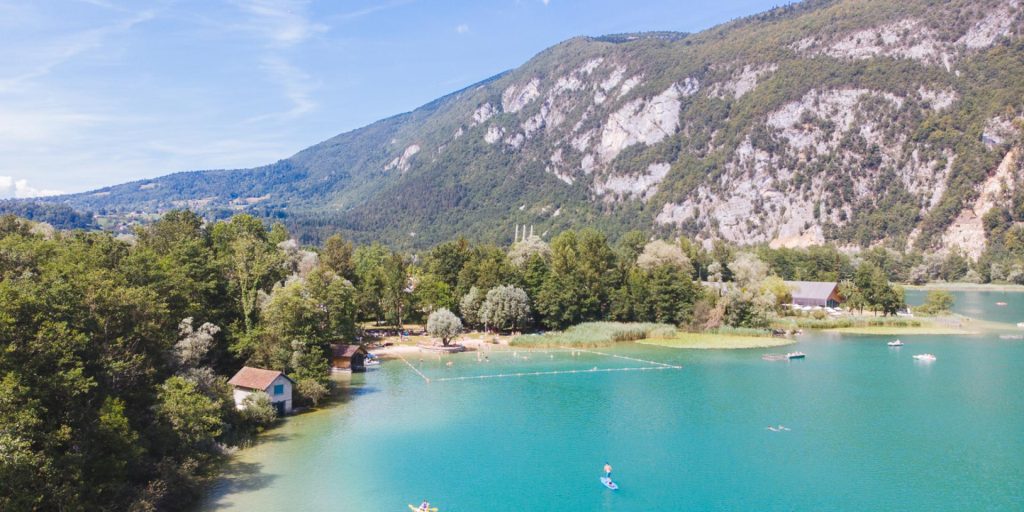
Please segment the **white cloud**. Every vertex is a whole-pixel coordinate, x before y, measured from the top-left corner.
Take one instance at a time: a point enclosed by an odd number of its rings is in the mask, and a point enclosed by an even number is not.
[[[56,195],[64,193],[58,190],[44,189],[39,189],[29,186],[27,180],[23,179],[16,179],[11,176],[0,176],[0,198],[27,198]]]
[[[328,26],[313,21],[307,12],[308,0],[234,0],[235,5],[250,15],[247,24],[243,28],[257,34],[267,42],[267,51],[261,60],[261,69],[265,71],[270,81],[280,86],[284,97],[291,103],[291,108],[284,112],[260,115],[250,118],[248,122],[258,122],[268,120],[291,119],[312,111],[318,106],[313,97],[313,92],[319,85],[310,74],[292,63],[286,56],[289,48],[302,44],[317,34],[328,31]]]
[[[542,3],[546,6],[548,6],[550,2],[550,0],[542,0]]]
[[[287,47],[302,43],[314,35],[328,31],[328,26],[312,21],[306,14],[307,1],[301,0],[239,0],[234,2],[239,8],[250,15],[249,22],[243,28],[257,33],[270,41],[272,45]]]
[[[464,34],[469,32],[470,31],[470,27],[466,24],[460,24],[456,26],[455,31],[459,34]]]

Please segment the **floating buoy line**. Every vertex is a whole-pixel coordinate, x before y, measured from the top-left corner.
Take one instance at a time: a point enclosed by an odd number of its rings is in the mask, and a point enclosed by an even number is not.
[[[471,376],[445,377],[433,379],[429,378],[419,369],[400,354],[396,354],[399,358],[427,383],[436,382],[479,380],[534,376],[544,376],[599,373],[651,371],[675,370],[682,369],[682,366],[669,364],[637,358],[583,349],[571,349],[574,356],[578,353],[587,353],[648,364],[653,366],[617,368],[601,368],[595,367],[588,369],[560,370],[525,372],[513,372]],[[513,352],[513,357],[520,358],[517,352]],[[560,352],[569,352],[570,350],[563,350]],[[550,350],[541,352],[556,352]],[[521,359],[528,359],[525,355]]]

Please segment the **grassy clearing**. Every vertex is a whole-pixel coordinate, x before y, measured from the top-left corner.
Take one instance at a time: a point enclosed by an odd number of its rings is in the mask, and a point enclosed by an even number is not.
[[[637,342],[644,344],[683,349],[704,349],[708,350],[721,349],[744,349],[777,347],[796,343],[796,339],[781,337],[759,336],[751,336],[721,333],[701,333],[679,332],[673,338],[666,338],[648,339]]]
[[[564,331],[547,333],[543,335],[524,335],[518,336],[509,342],[509,346],[526,347],[575,347],[584,348],[606,346],[619,342],[636,341],[648,338],[673,336],[676,332],[675,327],[667,324],[647,323],[589,322],[570,327]]]

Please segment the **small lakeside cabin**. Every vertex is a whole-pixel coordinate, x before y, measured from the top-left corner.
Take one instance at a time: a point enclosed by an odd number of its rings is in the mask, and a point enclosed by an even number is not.
[[[271,370],[249,367],[243,367],[228,381],[233,387],[233,397],[237,408],[242,409],[245,398],[257,391],[265,392],[270,398],[272,404],[280,415],[290,414],[292,410],[292,395],[295,382],[282,372]]]
[[[331,350],[332,354],[331,361],[332,371],[341,371],[362,372],[366,371],[365,360],[368,352],[364,345],[358,344],[331,344]]]
[[[839,293],[837,282],[791,281],[783,281],[791,288],[792,304],[800,306],[823,307],[836,308],[842,303],[843,299]]]

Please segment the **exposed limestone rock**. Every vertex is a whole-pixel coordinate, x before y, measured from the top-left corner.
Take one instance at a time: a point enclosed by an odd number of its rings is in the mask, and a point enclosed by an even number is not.
[[[954,153],[947,149],[943,155],[946,161],[945,166],[939,167],[939,161],[922,161],[920,157],[920,151],[916,148],[911,154],[910,162],[906,168],[900,170],[900,178],[905,188],[913,194],[925,197],[926,201],[922,208],[922,214],[934,207],[945,193],[948,177],[951,172],[956,157]]]
[[[626,80],[622,84],[618,95],[621,97],[625,95],[640,83],[642,79],[642,75],[636,75]]]
[[[570,145],[578,151],[582,153],[586,152],[594,133],[591,129],[580,134],[573,138]]]
[[[591,154],[585,154],[581,161],[581,167],[582,171],[586,174],[591,174],[595,170],[596,166],[595,157]]]
[[[578,90],[583,88],[583,81],[574,74],[569,76],[560,78],[555,84],[553,91],[554,94]]]
[[[488,129],[484,137],[485,142],[489,144],[494,144],[503,137],[504,131],[503,129],[497,126],[492,125]]]
[[[599,145],[597,150],[602,162],[610,162],[625,148],[638,143],[649,145],[656,143],[675,132],[679,125],[680,98],[694,93],[699,87],[696,82],[688,79],[682,88],[674,84],[657,96],[648,101],[639,98],[628,102],[617,111],[610,115],[602,130]]]
[[[482,124],[498,113],[497,109],[488,102],[483,104],[474,111],[473,116],[474,124]]]
[[[521,133],[518,132],[510,136],[505,139],[505,143],[510,146],[514,148],[518,148],[522,145],[525,140],[525,136]]]
[[[619,175],[608,176],[603,180],[595,182],[592,189],[596,195],[603,195],[612,193],[624,196],[636,196],[646,200],[656,193],[658,184],[665,178],[671,167],[669,163],[655,163],[649,165],[646,173],[635,176]]]
[[[576,179],[570,174],[561,172],[556,166],[549,165],[545,167],[545,172],[552,174],[567,184],[571,186]]]
[[[502,95],[502,107],[505,112],[513,113],[517,112],[534,100],[540,95],[539,86],[540,82],[538,78],[533,78],[526,84],[519,86],[514,84],[505,89]]]
[[[823,49],[823,53],[837,58],[864,59],[883,56],[912,59],[931,64],[942,64],[948,66],[950,56],[943,43],[934,31],[923,25],[919,19],[905,19],[900,21],[869,29],[861,30],[852,33]]]
[[[618,85],[623,80],[625,72],[625,68],[617,66],[606,79],[599,84],[601,90],[606,93],[610,91]]]
[[[401,155],[393,160],[385,166],[385,171],[391,170],[397,168],[400,172],[404,172],[408,170],[411,164],[411,158],[421,150],[420,146],[416,144],[412,144],[405,149]]]
[[[1011,27],[1018,16],[1019,0],[1008,0],[1002,5],[988,14],[968,30],[957,42],[970,49],[977,49],[990,47],[1001,38],[1011,35]]]
[[[1019,149],[1015,147],[1008,151],[1004,158],[994,173],[982,184],[978,198],[972,206],[961,211],[953,223],[943,235],[943,247],[947,249],[957,247],[963,249],[970,258],[977,259],[985,249],[986,243],[984,228],[982,221],[983,216],[1007,193],[1013,190],[1017,182],[1016,172]]]
[[[836,148],[843,131],[850,129],[853,125],[858,107],[865,96],[882,98],[890,102],[897,108],[902,106],[903,99],[887,93],[862,89],[841,89],[824,91],[811,90],[801,100],[789,103],[768,116],[767,123],[770,127],[776,128],[792,147],[802,151],[812,147],[820,153]],[[838,129],[829,137],[817,125],[803,122],[805,114],[832,122]],[[862,134],[871,142],[877,142],[873,123],[866,123],[860,126]]]
[[[604,61],[604,57],[599,57],[590,60],[581,67],[578,72],[589,75]]]
[[[769,74],[777,69],[776,65],[772,64],[754,67],[748,64],[743,69],[727,82],[716,84],[712,89],[710,94],[719,97],[729,94],[738,99],[754,89],[762,76]]]
[[[987,122],[982,135],[982,140],[990,147],[1003,144],[1013,139],[1018,135],[1018,131],[1014,125],[1010,120],[1003,117],[996,117]]]
[[[933,110],[940,111],[950,107],[958,98],[957,92],[951,90],[937,91],[920,87],[918,92],[922,99],[928,102]]]

